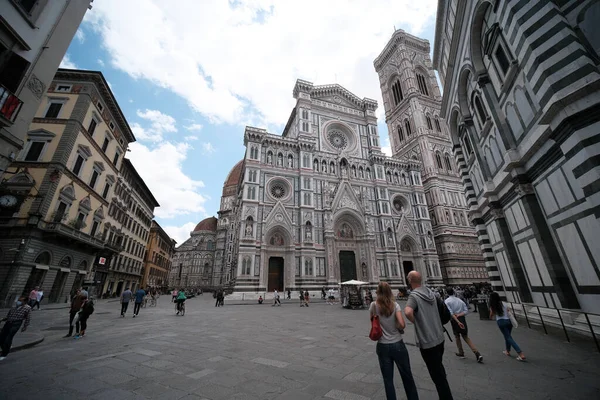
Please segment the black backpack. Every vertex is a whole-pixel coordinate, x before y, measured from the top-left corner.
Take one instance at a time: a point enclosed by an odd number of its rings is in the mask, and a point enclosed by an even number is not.
[[[448,323],[452,318],[452,317],[448,309],[443,300],[436,296],[436,300],[438,311],[442,325],[444,325]]]
[[[94,310],[94,303],[92,300],[88,300],[84,306],[84,310],[85,314],[89,315],[93,314]]]

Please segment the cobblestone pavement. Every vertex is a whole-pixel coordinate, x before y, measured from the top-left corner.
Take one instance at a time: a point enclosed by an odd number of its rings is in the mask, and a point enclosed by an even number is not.
[[[32,329],[42,330],[47,338],[36,347],[13,353],[0,364],[0,398],[21,399],[41,398],[45,400],[58,399],[219,399],[346,399],[351,400],[384,399],[385,395],[375,352],[375,343],[368,339],[369,322],[367,310],[352,311],[320,303],[301,309],[297,303],[285,303],[280,307],[261,305],[231,305],[216,309],[211,295],[187,301],[187,314],[183,317],[176,316],[168,297],[161,297],[158,307],[142,309],[139,317],[132,319],[132,304],[126,318],[119,318],[119,303],[100,301],[89,321],[87,337],[78,340],[61,338],[67,331],[68,314],[66,309],[34,311]],[[503,341],[494,321],[482,321],[473,313],[467,317],[471,337],[484,356],[484,364],[477,364],[472,354],[464,361],[454,356],[455,344],[446,341],[445,364],[455,399],[600,399],[600,355],[528,329],[518,328],[513,335],[530,360],[523,364],[502,354]],[[405,334],[415,378],[421,399],[437,399],[435,390],[414,342],[414,329],[409,325]],[[399,399],[405,398],[397,371],[395,381]]]

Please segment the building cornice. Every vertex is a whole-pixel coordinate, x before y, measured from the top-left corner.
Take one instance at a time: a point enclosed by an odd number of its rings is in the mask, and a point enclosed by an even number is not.
[[[447,0],[438,0],[438,3],[436,19],[436,26],[434,40],[434,44],[432,65],[434,69],[439,71],[439,67],[441,47],[441,38],[444,31],[443,27],[448,21],[444,17],[446,13],[447,5]]]
[[[374,61],[375,69],[378,71],[384,66],[396,50],[400,44],[404,45],[429,54],[430,50],[429,41],[406,33],[404,30],[398,29],[394,33],[378,57]]]
[[[136,139],[123,113],[106,80],[101,71],[94,71],[67,69],[59,68],[54,77],[54,80],[67,81],[85,81],[94,83],[103,99],[106,103],[115,121],[129,142],[135,142]]]

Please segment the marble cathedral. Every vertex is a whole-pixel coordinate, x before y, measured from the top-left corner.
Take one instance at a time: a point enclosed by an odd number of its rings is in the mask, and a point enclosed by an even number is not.
[[[224,184],[218,219],[203,220],[174,257],[172,277],[176,282],[204,282],[203,277],[210,275],[213,286],[228,285],[234,292],[255,293],[277,290],[315,290],[353,279],[375,283],[384,279],[395,287],[404,286],[406,275],[412,270],[420,270],[429,285],[469,283],[488,279],[474,227],[468,226],[463,188],[451,152],[450,140],[444,122],[438,118],[441,97],[431,66],[427,42],[398,31],[374,63],[380,78],[393,153],[391,158],[382,153],[376,118],[377,101],[361,98],[339,85],[318,85],[297,79],[293,92],[296,104],[282,133],[278,134],[247,126],[244,133],[245,156],[230,172]],[[398,41],[399,36],[410,39]]]

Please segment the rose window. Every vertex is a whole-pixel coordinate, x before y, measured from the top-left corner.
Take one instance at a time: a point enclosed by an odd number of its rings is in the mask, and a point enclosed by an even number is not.
[[[274,198],[280,199],[286,196],[286,189],[283,184],[280,183],[276,183],[272,185],[270,190],[271,194]]]
[[[328,138],[330,143],[333,147],[337,149],[342,150],[348,146],[348,139],[346,135],[342,132],[338,130],[331,130],[328,134]]]

